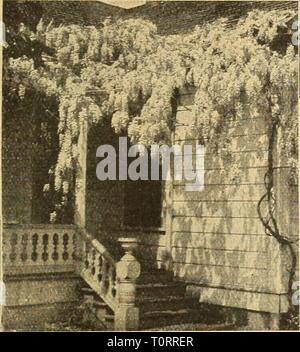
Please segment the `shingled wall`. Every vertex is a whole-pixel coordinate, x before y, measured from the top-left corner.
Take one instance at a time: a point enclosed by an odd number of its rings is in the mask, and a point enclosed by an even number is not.
[[[244,118],[238,125],[232,124],[227,135],[231,140],[236,164],[240,171],[240,181],[235,183],[229,170],[234,166],[229,163],[223,163],[220,155],[212,151],[211,145],[206,145],[204,164],[204,190],[192,192],[185,191],[185,182],[176,181],[173,186],[172,230],[172,248],[173,269],[175,276],[189,283],[189,290],[203,302],[257,311],[282,312],[287,310],[288,304],[286,296],[291,262],[288,251],[279,245],[275,239],[267,235],[257,213],[257,205],[260,198],[265,193],[264,176],[267,170],[268,147],[266,124],[267,115],[253,119],[245,111]],[[298,185],[288,185],[284,176],[288,168],[282,160],[276,160],[277,219],[286,235],[298,236]],[[175,142],[182,145],[186,144],[195,145],[197,141],[196,131],[192,128],[183,126],[193,124],[193,92],[186,92],[181,95],[181,100],[177,115],[178,125],[175,135]]]

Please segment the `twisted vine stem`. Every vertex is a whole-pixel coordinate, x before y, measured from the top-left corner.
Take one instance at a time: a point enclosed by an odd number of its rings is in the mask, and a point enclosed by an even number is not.
[[[296,252],[292,245],[297,242],[292,240],[287,236],[280,232],[276,219],[274,215],[275,204],[274,185],[274,150],[276,143],[276,137],[277,131],[279,124],[279,119],[275,119],[269,129],[268,138],[268,169],[264,177],[264,183],[266,190],[266,192],[260,199],[257,206],[257,210],[260,220],[265,228],[266,234],[275,238],[281,246],[287,246],[290,252],[291,260],[291,268],[289,273],[288,290],[289,302],[292,302],[293,287],[293,282],[296,270],[297,260]],[[264,217],[262,214],[262,205],[264,200],[267,200],[268,217]]]

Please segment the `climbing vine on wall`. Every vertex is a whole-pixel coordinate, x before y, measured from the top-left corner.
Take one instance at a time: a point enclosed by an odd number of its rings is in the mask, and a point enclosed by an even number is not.
[[[196,27],[193,33],[160,37],[154,24],[140,19],[115,21],[107,19],[101,28],[67,25],[56,27],[51,23],[46,24],[41,20],[34,33],[20,26],[20,34],[33,43],[39,42],[46,48],[41,65],[36,65],[34,59],[28,55],[8,57],[6,67],[6,83],[9,92],[22,100],[29,89],[57,99],[59,104],[58,129],[60,150],[56,164],[49,172],[55,191],[62,195],[61,202],[51,215],[51,220],[55,221],[57,212],[67,202],[73,189],[78,153],[78,138],[81,124],[87,120],[90,128],[95,124],[109,121],[117,133],[127,133],[132,141],[150,145],[154,143],[169,143],[171,132],[176,124],[172,108],[175,91],[189,84],[196,89],[195,102],[196,129],[200,140],[214,146],[216,152],[221,154],[224,160],[231,159],[231,165],[235,165],[231,142],[226,131],[246,118],[264,117],[269,127],[275,123],[282,133],[278,134],[280,150],[292,172],[291,176],[295,177],[298,156],[297,95],[297,79],[298,65],[296,49],[291,44],[291,35],[287,22],[296,14],[288,11],[276,11],[265,13],[253,11],[233,29],[229,26],[226,19],[204,26]],[[45,184],[45,192],[49,191],[51,187]]]

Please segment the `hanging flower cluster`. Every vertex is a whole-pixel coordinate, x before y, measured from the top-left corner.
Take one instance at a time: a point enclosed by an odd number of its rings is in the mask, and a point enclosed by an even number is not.
[[[43,66],[36,68],[33,61],[25,56],[8,60],[6,79],[11,90],[23,98],[27,89],[33,89],[47,95],[56,97],[59,103],[59,120],[58,127],[60,151],[56,165],[50,172],[55,177],[55,190],[62,193],[65,199],[72,190],[78,155],[78,139],[82,122],[88,121],[89,127],[108,119],[116,133],[127,133],[132,141],[150,145],[154,143],[168,143],[174,124],[172,101],[175,91],[187,85],[195,86],[196,126],[199,136],[205,143],[210,141],[221,152],[230,153],[230,140],[226,132],[229,127],[245,118],[263,116],[270,125],[276,120],[281,131],[279,143],[290,165],[297,170],[298,137],[297,118],[297,80],[298,60],[294,47],[285,42],[284,47],[275,47],[282,33],[286,34],[288,29],[285,23],[295,14],[288,11],[275,11],[266,13],[252,12],[232,30],[225,19],[202,27],[196,27],[193,33],[163,37],[159,35],[154,24],[140,19],[114,21],[107,19],[101,28],[68,25],[56,27],[39,22],[36,33],[30,33],[34,38],[53,50],[54,55],[45,55]]]

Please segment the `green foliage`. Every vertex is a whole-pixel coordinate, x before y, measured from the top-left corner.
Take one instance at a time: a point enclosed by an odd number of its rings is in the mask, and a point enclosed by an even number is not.
[[[66,25],[55,27],[40,20],[36,31],[26,35],[34,42],[38,41],[49,53],[43,56],[43,65],[36,65],[31,56],[10,57],[6,69],[6,80],[10,91],[22,98],[28,89],[56,98],[59,103],[59,122],[58,127],[60,151],[56,165],[52,172],[55,178],[55,190],[67,196],[74,184],[74,171],[77,165],[78,149],[77,145],[81,122],[87,120],[90,126],[109,120],[117,133],[127,132],[132,141],[150,145],[154,143],[169,143],[171,131],[174,127],[173,103],[176,91],[189,84],[196,88],[195,101],[198,135],[203,141],[214,143],[216,150],[230,154],[231,143],[225,133],[231,124],[246,118],[264,117],[270,126],[276,122],[280,129],[280,141],[281,151],[287,158],[289,165],[296,169],[298,152],[297,99],[297,55],[294,49],[287,41],[285,20],[296,14],[289,12],[272,11],[267,13],[253,12],[234,29],[229,29],[225,19],[203,27],[196,27],[192,33],[165,37],[158,35],[154,24],[140,19],[130,20],[105,20],[101,29],[92,26]]]

